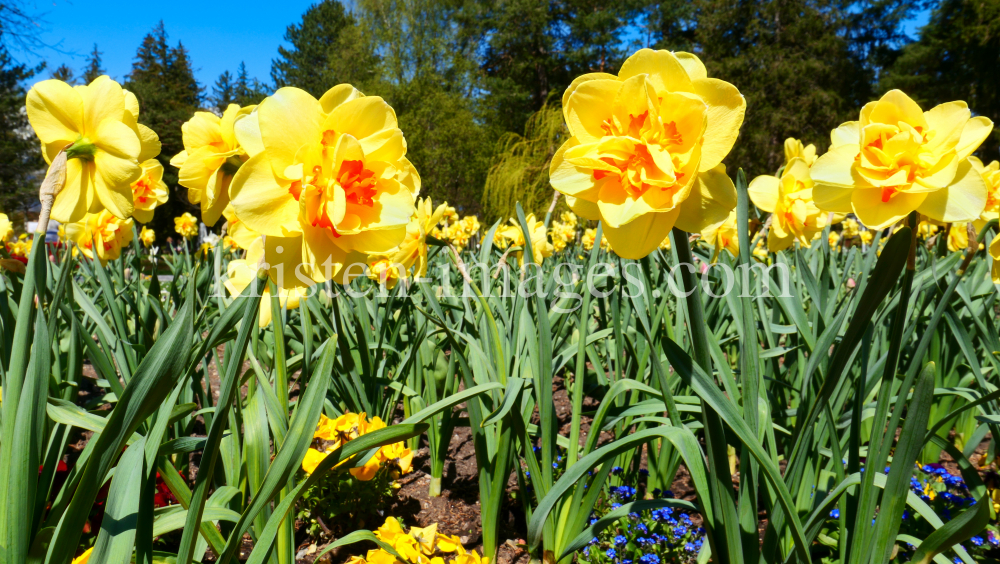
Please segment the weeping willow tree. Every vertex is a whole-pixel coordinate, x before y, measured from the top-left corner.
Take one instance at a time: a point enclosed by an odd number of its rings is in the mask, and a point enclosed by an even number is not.
[[[549,183],[549,164],[556,150],[568,137],[560,106],[547,104],[527,120],[524,136],[509,132],[502,138],[487,177],[482,198],[482,210],[487,221],[511,218],[514,213],[515,203],[519,202],[527,212],[543,218],[552,200],[553,191]]]

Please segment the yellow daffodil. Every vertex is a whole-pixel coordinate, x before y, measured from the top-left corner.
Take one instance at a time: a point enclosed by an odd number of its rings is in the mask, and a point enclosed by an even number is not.
[[[578,223],[578,217],[573,212],[569,211],[565,211],[560,214],[560,221],[565,224],[573,228],[577,227]]]
[[[383,285],[388,289],[393,289],[400,279],[406,279],[406,271],[400,263],[394,262],[391,256],[385,255],[369,255],[368,259],[367,268],[368,278],[379,285]]]
[[[847,217],[842,223],[842,236],[846,238],[852,238],[858,236],[859,232],[860,225],[855,219]]]
[[[814,235],[825,228],[829,214],[821,211],[813,202],[813,182],[810,176],[809,165],[802,158],[794,157],[784,168],[780,179],[774,176],[759,176],[753,179],[748,188],[750,198],[759,209],[772,214],[767,243],[769,251],[776,252],[788,248],[797,240],[803,247],[809,247]]]
[[[398,248],[386,254],[369,261],[369,277],[380,283],[386,283],[389,288],[389,279],[407,278],[411,268],[416,267],[413,275],[417,278],[425,278],[428,266],[428,248],[426,239],[427,235],[435,230],[442,219],[447,207],[447,203],[434,207],[430,198],[425,198],[417,203],[414,216],[407,225],[405,236]]]
[[[28,234],[21,234],[13,243],[8,246],[8,251],[11,256],[26,259],[29,257],[34,240],[26,235]]]
[[[284,87],[262,102],[254,113],[238,122],[239,136],[250,157],[238,170],[229,189],[236,216],[256,233],[267,236],[266,263],[285,265],[285,272],[299,271],[315,282],[341,280],[345,264],[365,264],[365,255],[389,252],[404,241],[420,185],[420,178],[406,157],[406,144],[392,108],[380,97],[365,96],[349,85],[338,85],[318,99],[297,88]],[[255,140],[243,143],[244,136]],[[259,145],[259,152],[249,145]],[[284,253],[275,252],[280,245]]]
[[[596,236],[596,229],[590,228],[586,229],[581,237],[581,244],[585,250],[592,250],[595,242]],[[602,236],[602,244],[604,239]]]
[[[214,226],[230,202],[229,188],[235,173],[247,158],[236,137],[235,125],[237,118],[250,114],[255,106],[241,108],[236,104],[230,104],[220,117],[206,111],[196,112],[193,117],[181,126],[184,149],[170,160],[171,165],[179,168],[178,183],[187,188],[189,203],[201,205],[202,221],[209,226]]]
[[[157,159],[149,159],[141,164],[142,172],[140,177],[131,184],[134,208],[133,213],[133,218],[140,223],[147,223],[151,221],[156,207],[163,204],[167,201],[169,192],[166,184],[163,180],[163,167]]]
[[[122,248],[126,247],[132,242],[134,223],[132,219],[119,219],[107,210],[101,210],[100,212],[86,215],[80,222],[68,224],[66,231],[68,239],[76,244],[74,254],[78,250],[91,259],[98,258],[104,265],[110,260],[119,258]]]
[[[156,240],[155,232],[151,228],[143,227],[140,233],[139,238],[142,243],[146,248],[150,248]]]
[[[964,252],[968,249],[970,241],[968,229],[969,222],[956,222],[951,225],[948,233],[947,246],[949,251],[954,252]]]
[[[88,564],[91,554],[93,551],[93,546],[85,551],[79,556],[73,559],[72,564]]]
[[[702,239],[708,244],[714,248],[712,262],[717,261],[719,255],[723,249],[728,250],[732,256],[738,256],[739,252],[739,244],[735,209],[728,216],[725,220],[711,225],[702,230],[701,235]]]
[[[159,139],[149,128],[138,124],[138,103],[134,95],[123,90],[120,84],[103,75],[89,84],[73,87],[59,80],[47,80],[35,84],[28,93],[26,100],[28,119],[42,144],[43,156],[49,164],[62,149],[67,150],[66,186],[56,195],[51,218],[63,223],[78,222],[87,212],[96,213],[106,209],[118,218],[125,219],[133,214],[132,185],[142,174],[141,163],[156,156],[160,149]]]
[[[553,247],[554,252],[560,252],[566,248],[568,244],[574,240],[576,233],[575,223],[573,224],[560,221],[555,221],[549,231]],[[567,212],[563,214],[565,216]]]
[[[65,230],[65,224],[59,224],[57,231],[57,236],[60,242],[67,242],[68,240]]]
[[[260,234],[255,232],[247,227],[236,215],[231,204],[224,210],[223,214],[227,221],[226,226],[226,232],[241,249],[248,249],[255,240],[260,239]]]
[[[991,241],[989,248],[989,253],[993,261],[991,272],[993,282],[996,284],[1000,284],[1000,233]]]
[[[529,233],[533,255],[533,261],[540,266],[544,259],[552,255],[554,249],[546,234],[544,223],[537,220],[533,214],[528,214],[525,219]],[[524,247],[526,240],[518,219],[510,219],[510,225],[503,230],[503,237],[513,246]],[[523,250],[515,253],[519,263],[523,267],[525,263]]]
[[[926,221],[919,221],[917,228],[917,236],[922,239],[928,239],[934,235],[939,231],[939,226],[933,223]]]
[[[756,258],[762,261],[766,261],[768,257],[768,250],[764,242],[763,238],[759,238],[756,244],[754,249],[753,254]]]
[[[835,231],[831,231],[828,236],[828,243],[832,250],[837,250],[841,237],[839,233]]]
[[[860,232],[860,237],[862,244],[866,245],[871,245],[874,238],[874,233],[870,230],[864,230]]]
[[[796,158],[802,159],[806,165],[811,167],[815,162],[817,158],[817,152],[814,144],[804,145],[802,141],[790,137],[785,140],[784,145],[784,152],[786,165]]]
[[[970,221],[983,214],[987,199],[986,185],[968,158],[992,131],[993,123],[983,116],[973,117],[965,102],[957,101],[939,105],[925,112],[903,92],[893,89],[878,101],[864,105],[858,122],[848,122],[833,130],[831,150],[819,158],[812,168],[815,202],[821,209],[842,213],[852,212],[865,224],[877,229],[885,228],[914,211],[940,222]]]
[[[707,77],[706,68],[694,54],[643,49],[626,59],[617,76],[603,73],[586,74],[575,79],[563,95],[563,114],[572,137],[557,150],[550,165],[550,182],[555,189],[568,197],[570,208],[582,218],[604,221],[604,234],[613,250],[624,258],[642,258],[655,249],[674,226],[689,232],[700,232],[707,226],[724,220],[736,202],[736,191],[721,162],[733,146],[743,120],[746,104],[738,90],[727,82]]]
[[[969,157],[973,167],[981,175],[987,188],[987,198],[984,210],[975,223],[977,230],[981,230],[985,223],[991,220],[1000,217],[1000,162],[995,160],[985,167],[977,157]]]
[[[13,235],[13,226],[6,215],[0,212],[0,243],[4,243],[10,239]]]
[[[328,453],[323,453],[313,448],[309,448],[301,464],[302,470],[309,474],[312,474],[318,466],[326,457]]]
[[[459,221],[459,217],[456,208],[450,206],[446,206],[442,218],[447,224],[451,225]]]
[[[667,251],[671,249],[671,243],[669,233],[663,240],[658,247],[662,250]]]
[[[228,235],[223,236],[223,247],[225,251],[232,252],[236,252],[241,248],[236,239]]]
[[[175,228],[176,232],[186,239],[192,239],[198,235],[198,221],[194,216],[187,212],[186,212],[180,216],[174,218]]]
[[[227,268],[227,280],[223,283],[232,296],[241,294],[257,274],[257,267],[264,253],[264,243],[261,239],[257,239],[250,245],[245,258],[231,261]],[[277,282],[278,278],[284,278],[284,285],[278,288],[279,305],[287,309],[298,309],[301,299],[308,294],[308,287],[293,276],[285,276],[278,272],[279,265],[269,265],[268,275],[271,281]],[[265,327],[270,324],[272,317],[270,293],[269,285],[265,285],[261,294],[258,322],[260,327]]]

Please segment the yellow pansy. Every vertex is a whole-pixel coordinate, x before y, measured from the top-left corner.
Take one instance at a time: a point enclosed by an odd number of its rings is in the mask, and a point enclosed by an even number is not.
[[[728,250],[732,256],[738,256],[739,252],[739,244],[735,209],[728,216],[725,220],[711,225],[702,230],[701,235],[705,242],[714,248],[712,260],[714,264],[723,249]]]
[[[119,258],[122,248],[126,247],[132,242],[134,224],[132,219],[119,219],[107,210],[102,210],[98,213],[86,214],[80,222],[68,224],[66,230],[68,239],[76,244],[74,252],[81,252],[90,259],[98,258],[104,265],[110,260]]]
[[[463,549],[452,562],[455,564],[489,564],[489,557],[482,557],[474,550],[466,553]]]
[[[327,454],[309,447],[301,464],[302,469],[307,473],[311,474],[315,471],[319,464],[326,458]]]
[[[229,187],[235,173],[248,157],[237,140],[235,126],[237,118],[252,113],[254,106],[242,108],[236,104],[230,104],[220,117],[210,112],[200,111],[181,126],[184,149],[170,160],[171,165],[179,168],[178,183],[187,188],[189,203],[201,205],[202,221],[209,226],[214,226],[230,201]]]
[[[460,550],[464,550],[460,538],[456,535],[450,535],[438,534],[437,539],[437,547],[439,551],[447,553],[456,552]]]
[[[795,157],[784,168],[780,179],[774,176],[759,176],[753,179],[748,188],[749,195],[754,204],[763,211],[771,213],[771,223],[767,241],[768,249],[772,252],[788,249],[796,240],[804,247],[810,247],[810,242],[816,234],[825,228],[829,214],[821,211],[812,201],[813,187],[809,166],[803,158]]]
[[[6,215],[0,212],[0,243],[3,243],[9,240],[13,235],[13,226]]]
[[[144,247],[148,248],[152,246],[156,239],[155,233],[151,228],[143,227],[140,233],[139,238],[142,243]]]
[[[267,236],[266,263],[283,264],[287,273],[301,269],[302,274],[315,282],[341,281],[347,264],[365,264],[365,255],[389,252],[404,241],[420,185],[420,178],[406,157],[406,144],[392,108],[380,97],[365,96],[349,85],[338,85],[318,99],[298,88],[284,87],[262,102],[254,113],[238,122],[239,135],[251,158],[238,170],[229,189],[236,216],[256,233]],[[260,151],[252,150],[242,138],[255,138],[250,144],[259,145]],[[285,253],[274,253],[279,245]]]
[[[626,59],[617,76],[604,73],[586,74],[575,79],[563,95],[563,114],[572,137],[557,150],[550,164],[550,182],[566,199],[576,215],[592,220],[601,219],[612,249],[623,258],[642,258],[654,250],[675,225],[685,231],[698,232],[711,224],[723,221],[736,204],[736,191],[721,162],[735,143],[747,104],[737,89],[727,82],[707,77],[706,68],[696,56],[689,53],[642,49]]]
[[[45,80],[34,85],[27,95],[26,102],[28,119],[42,144],[43,156],[49,164],[62,149],[68,150],[65,187],[56,195],[51,214],[52,218],[63,223],[77,222],[88,212],[95,213],[105,209],[121,219],[129,218],[133,212],[131,184],[142,175],[141,163],[159,154],[160,145],[155,133],[138,123],[138,103],[134,95],[123,90],[120,84],[106,76],[100,76],[89,84],[73,87],[59,80]]]
[[[552,255],[554,250],[553,246],[548,240],[543,222],[537,220],[533,214],[528,214],[525,219],[531,242],[534,264],[541,265],[544,259]],[[510,225],[503,229],[503,236],[510,245],[524,248],[526,240],[518,219],[510,219]],[[515,253],[519,263],[523,267],[525,263],[523,250]]]
[[[812,177],[815,183],[814,200],[821,209],[842,213],[852,212],[865,224],[877,229],[885,228],[914,211],[940,222],[968,221],[978,218],[985,208],[987,197],[986,185],[969,158],[993,129],[992,121],[982,116],[973,117],[965,102],[957,101],[939,105],[925,112],[910,97],[898,90],[891,90],[878,101],[864,105],[858,122],[848,122],[833,130],[831,150],[819,158],[812,168]]]
[[[991,272],[993,282],[996,284],[1000,284],[1000,233],[991,241],[989,248],[989,253],[993,261]]]
[[[802,141],[794,138],[788,137],[784,143],[784,152],[786,165],[796,158],[802,159],[807,166],[811,166],[815,163],[817,156],[816,148],[814,144],[804,145]]]
[[[257,267],[264,253],[265,244],[260,238],[252,243],[247,251],[246,258],[230,261],[227,270],[227,280],[223,283],[232,296],[241,294],[257,274]],[[308,295],[308,287],[294,276],[286,276],[278,270],[280,265],[269,265],[268,275],[270,279],[276,283],[279,277],[284,279],[284,284],[278,288],[279,305],[287,309],[297,309],[302,298]],[[269,285],[265,285],[261,294],[258,322],[260,327],[266,327],[271,321],[272,317],[270,293]]]
[[[196,218],[188,212],[186,212],[180,216],[174,218],[175,228],[176,232],[186,239],[192,239],[198,235],[198,223]]]
[[[427,527],[421,528],[413,526],[409,531],[409,535],[415,539],[421,550],[427,556],[433,555],[436,549],[435,545],[438,536],[437,531],[437,524],[435,523]]]
[[[391,545],[395,542],[398,537],[406,535],[396,518],[389,516],[381,526],[374,531],[375,536],[380,540]]]
[[[977,230],[981,230],[985,223],[991,220],[1000,217],[1000,162],[995,160],[985,167],[977,157],[969,157],[973,167],[981,175],[987,188],[987,198],[985,207],[980,217],[975,223]]]
[[[147,223],[151,221],[156,207],[163,204],[167,201],[169,193],[166,183],[162,180],[164,168],[157,159],[149,159],[141,164],[142,172],[140,177],[131,184],[134,208],[133,213],[133,218],[140,223]]]

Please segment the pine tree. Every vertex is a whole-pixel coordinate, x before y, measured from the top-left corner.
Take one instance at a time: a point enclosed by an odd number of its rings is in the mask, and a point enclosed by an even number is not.
[[[22,85],[40,71],[41,67],[32,69],[14,62],[5,47],[0,46],[0,164],[0,211],[9,214],[16,211],[26,212],[31,205],[37,203],[38,185],[45,170],[45,163],[42,159],[37,140],[29,125],[24,108],[26,92]]]
[[[272,61],[271,77],[276,89],[285,86],[295,86],[303,89],[318,97],[331,87],[344,82],[357,84],[371,75],[372,54],[363,49],[365,42],[357,35],[355,19],[338,0],[323,0],[312,6],[304,13],[300,24],[294,24],[287,27],[284,39],[291,44],[291,48],[279,47],[279,58]]]
[[[162,146],[161,152],[158,158],[164,166],[164,180],[171,189],[170,200],[156,212],[153,222],[155,231],[167,233],[172,233],[172,218],[186,211],[198,213],[198,209],[188,202],[186,189],[177,185],[177,169],[169,164],[169,159],[183,149],[181,126],[200,108],[202,100],[202,90],[195,78],[187,52],[181,43],[171,48],[167,40],[167,34],[161,21],[144,39],[138,50],[129,75],[124,86],[136,94],[140,104],[140,122],[152,128],[159,136]]]
[[[60,64],[49,76],[53,79],[60,80],[72,85],[75,84],[76,80],[73,70],[68,66],[64,64]]]
[[[242,106],[246,106],[258,104],[268,95],[268,88],[256,78],[249,78],[245,63],[241,61],[237,73],[236,81],[234,87],[234,102]]]
[[[95,79],[102,75],[106,74],[106,70],[102,67],[102,54],[98,49],[97,43],[95,43],[92,51],[88,57],[86,66],[83,72],[83,80],[88,84]]]
[[[228,70],[220,74],[213,87],[213,92],[210,101],[219,114],[223,113],[230,104],[235,102],[235,87],[232,75]]]
[[[883,83],[883,89],[900,88],[914,98],[926,109],[938,104],[956,100],[965,100],[974,114],[986,116],[995,123],[1000,123],[1000,51],[1000,0],[943,0],[934,11],[927,25],[922,29],[919,41],[908,45],[890,69]],[[996,159],[1000,148],[1000,130],[994,128],[992,135],[984,142],[977,153],[986,162]]]

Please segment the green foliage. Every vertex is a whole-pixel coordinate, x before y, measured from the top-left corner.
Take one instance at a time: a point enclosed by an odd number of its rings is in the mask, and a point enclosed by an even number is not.
[[[377,512],[392,502],[395,491],[392,486],[393,480],[389,470],[383,469],[376,473],[372,480],[363,482],[356,479],[349,473],[328,474],[319,479],[312,487],[306,490],[296,507],[295,519],[306,524],[305,528],[311,538],[316,539],[328,538],[333,539],[361,527],[374,528],[385,518]]]
[[[996,71],[1000,63],[1000,0],[942,0],[935,8],[927,25],[921,29],[919,40],[906,46],[884,79],[885,88],[900,88],[909,93],[926,108],[937,104],[958,100],[965,100],[974,114],[986,116],[996,123],[1000,121],[1000,76]],[[986,162],[996,158],[1000,145],[1000,131],[995,130],[978,151]]]
[[[0,164],[0,211],[9,214],[15,211],[26,212],[30,206],[37,204],[37,183],[44,172],[45,165],[23,108],[26,91],[23,84],[38,72],[40,68],[33,69],[15,62],[5,48],[0,45]]]
[[[83,80],[88,84],[98,77],[102,75],[106,74],[106,70],[102,67],[102,52],[100,52],[96,43],[95,43],[92,51],[88,56],[86,64],[82,74]]]

